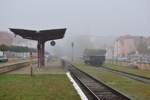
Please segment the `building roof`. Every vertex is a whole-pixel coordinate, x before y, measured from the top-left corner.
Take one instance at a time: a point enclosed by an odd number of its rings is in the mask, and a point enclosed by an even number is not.
[[[122,35],[124,36],[120,36],[117,40],[121,40],[130,39],[136,39],[137,40],[145,38],[143,36],[139,36],[127,35]]]
[[[18,35],[26,39],[35,40],[41,40],[45,41],[59,39],[63,38],[66,30],[66,28],[60,29],[56,29],[46,30],[42,30],[38,31],[32,30],[20,29],[10,28],[11,31],[16,35]]]
[[[104,56],[106,54],[106,50],[100,49],[85,49],[84,54],[84,56]]]

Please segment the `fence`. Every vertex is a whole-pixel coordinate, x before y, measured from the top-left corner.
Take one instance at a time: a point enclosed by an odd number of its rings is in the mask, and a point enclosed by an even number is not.
[[[124,61],[110,60],[106,60],[106,63],[110,63],[114,65],[125,66],[132,67],[136,66],[135,67],[142,70],[150,70],[150,62],[135,62],[135,63],[128,61]]]

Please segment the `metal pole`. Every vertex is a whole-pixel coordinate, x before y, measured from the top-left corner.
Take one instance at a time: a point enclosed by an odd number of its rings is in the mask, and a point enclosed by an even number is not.
[[[38,43],[37,47],[38,51],[38,65],[39,69],[41,66],[45,66],[45,55],[44,57],[45,53],[45,41],[43,41],[39,40]]]
[[[43,40],[41,43],[41,65],[44,66],[45,66],[45,49],[44,51],[45,46],[45,42]]]
[[[74,43],[72,41],[71,47],[72,45],[72,63],[74,60],[74,49],[73,51],[74,47]]]
[[[114,64],[115,52],[114,54],[115,49],[114,51],[115,48],[113,46],[113,55],[112,60],[112,64]]]
[[[30,58],[29,64],[30,62],[30,75],[33,76],[33,72],[32,63],[33,62],[32,59],[32,52],[30,52],[30,56],[29,60]]]
[[[38,68],[40,68],[40,45],[39,40],[37,45],[38,53],[37,57],[38,55]]]
[[[45,66],[44,54],[45,54],[44,50],[45,44],[44,45],[45,42],[40,40],[39,43],[39,48],[38,52],[39,58],[39,65],[40,67]]]
[[[116,63],[117,65],[118,63],[118,39],[117,41],[117,54],[116,58],[117,56]]]

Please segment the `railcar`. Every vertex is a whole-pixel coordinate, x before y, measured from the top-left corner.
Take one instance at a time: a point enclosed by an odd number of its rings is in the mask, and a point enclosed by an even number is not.
[[[106,50],[101,50],[103,49],[98,50],[90,49],[86,49],[83,54],[83,59],[86,64],[97,65],[101,65],[105,62],[105,58]]]

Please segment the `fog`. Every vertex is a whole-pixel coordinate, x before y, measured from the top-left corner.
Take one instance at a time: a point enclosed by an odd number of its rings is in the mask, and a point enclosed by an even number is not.
[[[149,3],[150,5],[150,0],[1,0],[0,3],[0,30],[11,32],[7,29],[11,27],[16,28],[32,29],[39,30],[44,29],[63,28],[67,28],[67,31],[63,40],[56,40],[56,46],[51,47],[47,41],[46,48],[47,51],[60,56],[70,56],[72,51],[71,44],[74,41],[74,55],[78,56],[82,55],[83,50],[86,48],[105,48],[110,47],[116,37],[122,35],[126,34],[137,35],[143,35],[148,36],[150,32],[150,14],[149,12],[150,8]],[[36,43],[34,43],[33,47],[36,47]]]

